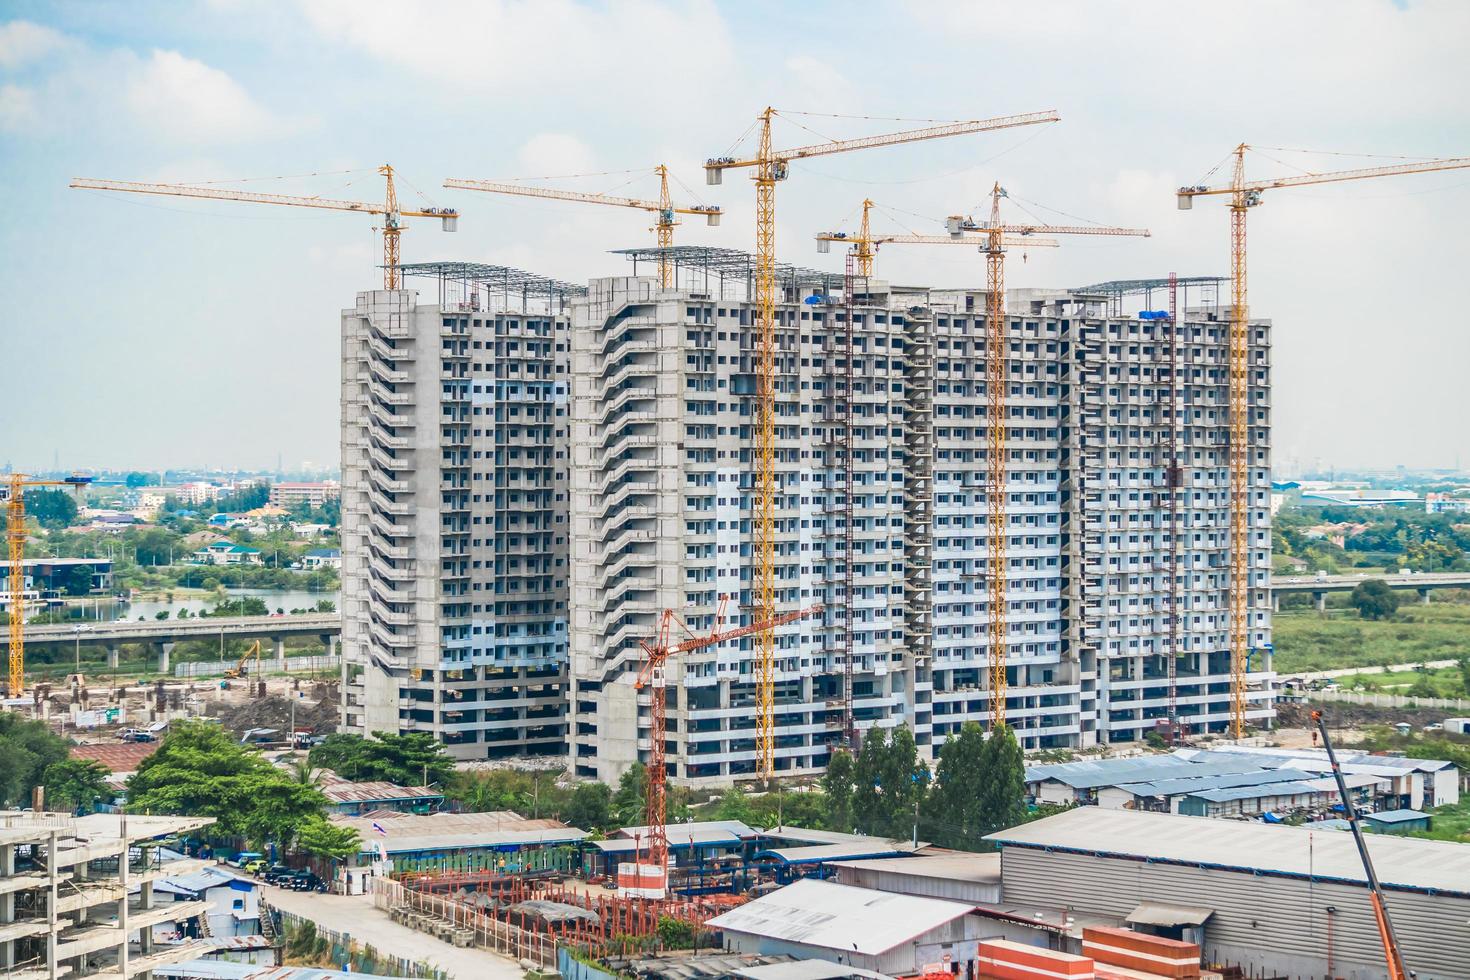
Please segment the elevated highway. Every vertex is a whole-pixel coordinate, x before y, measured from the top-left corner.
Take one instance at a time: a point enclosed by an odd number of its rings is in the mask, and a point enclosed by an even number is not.
[[[341,618],[339,613],[312,613],[284,616],[213,617],[129,622],[83,622],[26,626],[25,637],[26,645],[65,643],[107,647],[109,666],[116,666],[122,644],[148,644],[158,649],[160,673],[170,670],[170,655],[178,641],[193,639],[236,638],[269,640],[273,644],[275,660],[283,662],[285,654],[284,642],[289,637],[316,636],[326,646],[328,654],[334,653],[341,634]],[[0,635],[0,649],[9,649],[9,635]]]
[[[1335,592],[1350,592],[1363,582],[1372,579],[1382,580],[1393,590],[1416,590],[1424,603],[1428,603],[1431,590],[1442,588],[1470,588],[1470,573],[1429,573],[1377,575],[1369,573],[1346,575],[1274,577],[1271,587],[1273,611],[1279,609],[1280,596],[1290,594],[1311,594],[1319,611],[1325,609],[1326,595]]]

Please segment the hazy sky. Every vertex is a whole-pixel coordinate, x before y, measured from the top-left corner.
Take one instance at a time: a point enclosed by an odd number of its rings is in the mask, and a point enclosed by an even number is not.
[[[442,190],[445,176],[495,178],[621,171],[666,161],[699,198],[728,209],[722,228],[680,227],[676,241],[751,249],[753,195],[744,172],[706,189],[700,161],[726,151],[763,107],[875,119],[795,116],[776,133],[784,146],[919,125],[876,117],[946,120],[1058,109],[1062,123],[797,163],[778,193],[779,258],[839,270],[841,254],[817,256],[810,234],[839,224],[869,195],[912,231],[937,232],[943,214],[976,210],[997,178],[1019,199],[1099,222],[1152,228],[1151,240],[1072,239],[1008,267],[1010,286],[1072,286],[1113,278],[1228,273],[1227,213],[1215,198],[1176,212],[1173,188],[1198,181],[1238,143],[1386,155],[1470,155],[1470,4],[1459,2],[1150,2],[760,3],[441,0],[225,0],[115,4],[0,2],[0,173],[5,401],[0,409],[0,460],[24,468],[87,466],[285,465],[337,461],[339,310],[378,281],[379,241],[368,216],[67,190],[72,175],[185,181],[323,174],[240,186],[377,200],[383,191],[371,168],[388,160],[402,173],[404,206],[426,200],[463,209],[457,236],[419,219],[404,236],[404,258],[501,262],[572,280],[627,271],[607,249],[652,243],[643,213]],[[1470,331],[1459,282],[1469,266],[1470,170],[1274,192],[1251,214],[1251,308],[1275,320],[1275,458],[1375,466],[1470,464]],[[965,248],[891,248],[879,253],[880,276],[955,286],[984,282],[979,256]],[[1252,159],[1253,176],[1368,165],[1375,161],[1267,149]],[[629,178],[605,175],[561,185],[606,191]],[[620,192],[649,196],[654,182],[639,177]]]

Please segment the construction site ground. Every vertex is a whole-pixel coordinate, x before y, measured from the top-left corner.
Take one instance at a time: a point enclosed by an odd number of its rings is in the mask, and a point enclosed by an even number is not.
[[[513,960],[482,949],[456,947],[425,933],[414,930],[392,921],[388,913],[375,907],[370,896],[348,896],[291,891],[263,885],[266,899],[272,906],[313,921],[320,927],[349,935],[355,940],[382,952],[416,961],[425,960],[446,971],[453,980],[521,980],[525,971]]]

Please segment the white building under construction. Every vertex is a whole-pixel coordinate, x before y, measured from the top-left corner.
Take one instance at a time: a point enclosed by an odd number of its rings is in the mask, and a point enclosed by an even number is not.
[[[712,629],[721,596],[729,597],[723,628],[749,623],[755,607],[756,321],[744,285],[752,263],[742,252],[680,248],[682,289],[662,290],[653,276],[593,280],[586,291],[494,267],[440,267],[437,304],[408,293],[367,293],[344,316],[344,649],[353,667],[343,714],[350,730],[434,730],[463,759],[566,750],[575,775],[611,780],[649,751],[650,709],[634,683],[661,610],[672,607],[693,631]],[[1123,316],[1123,297],[1147,283],[1008,293],[1008,719],[1027,749],[1137,741],[1172,715],[1192,730],[1223,731],[1231,717],[1228,621],[1229,541],[1227,310],[1212,306],[1203,287],[1174,327],[1165,316]],[[989,711],[985,292],[894,287],[876,280],[845,297],[842,276],[784,268],[778,318],[776,573],[778,610],[825,609],[777,631],[775,749],[778,774],[816,773],[845,736],[848,643],[855,727],[909,725],[924,752]],[[756,646],[752,637],[681,656],[670,665],[668,745],[672,779],[721,783],[756,772]],[[1269,323],[1252,323],[1250,722],[1269,725]],[[539,290],[550,314],[526,314]]]

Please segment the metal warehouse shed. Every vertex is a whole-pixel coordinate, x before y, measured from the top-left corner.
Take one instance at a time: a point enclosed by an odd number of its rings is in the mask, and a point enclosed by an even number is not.
[[[943,962],[945,957],[962,966],[976,957],[976,942],[984,925],[968,904],[914,896],[891,894],[814,879],[803,879],[709,920],[709,925],[722,930],[726,947],[740,953],[783,954],[844,964],[895,976],[920,973],[926,964]]]
[[[1350,980],[1378,980],[1386,971],[1366,883],[1351,835],[1335,831],[1155,813],[1082,807],[988,836],[1001,845],[1003,891],[1007,905],[1076,910],[1077,914],[1152,923],[1147,928],[1168,936],[1187,925],[1134,915],[1145,905],[1165,903],[1211,913],[1200,927],[1206,959],[1271,975],[1304,976],[1331,974]],[[1420,980],[1467,980],[1470,976],[1470,846],[1450,842],[1372,835],[1367,840],[1407,964]]]
[[[994,904],[1001,900],[1000,855],[993,853],[978,853],[932,849],[910,857],[839,861],[832,864],[837,882],[891,893],[930,897],[973,904]]]

